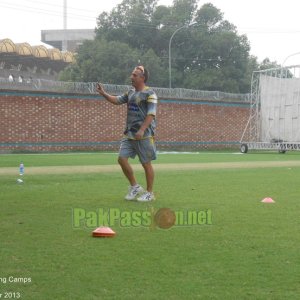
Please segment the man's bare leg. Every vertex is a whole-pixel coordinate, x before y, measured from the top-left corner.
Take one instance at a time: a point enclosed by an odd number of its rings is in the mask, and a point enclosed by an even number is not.
[[[120,165],[124,174],[128,180],[131,186],[135,186],[137,184],[132,167],[131,166],[128,161],[128,158],[126,157],[119,157],[118,160],[118,162]]]
[[[151,161],[150,162],[144,163],[142,165],[145,171],[146,180],[147,184],[147,190],[148,192],[152,192],[153,191],[154,175],[154,171],[152,166]]]

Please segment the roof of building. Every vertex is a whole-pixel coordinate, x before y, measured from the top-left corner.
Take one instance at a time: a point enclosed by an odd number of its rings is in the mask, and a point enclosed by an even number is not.
[[[0,56],[2,55],[29,56],[34,58],[52,60],[57,61],[61,61],[67,63],[71,63],[75,62],[75,57],[74,53],[68,51],[64,52],[60,51],[60,50],[55,48],[49,49],[42,45],[32,46],[28,43],[18,43],[16,44],[10,39],[7,38],[0,40]]]

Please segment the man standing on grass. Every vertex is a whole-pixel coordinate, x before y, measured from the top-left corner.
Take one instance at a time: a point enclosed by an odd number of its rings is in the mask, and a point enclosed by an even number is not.
[[[149,77],[149,71],[142,66],[138,66],[131,72],[131,80],[133,88],[121,96],[114,96],[106,93],[101,84],[96,85],[98,93],[111,103],[116,105],[127,104],[127,122],[125,132],[125,137],[121,142],[118,161],[122,169],[130,184],[128,193],[125,197],[126,200],[136,200],[144,202],[151,201],[155,199],[153,192],[154,173],[151,161],[156,159],[156,150],[154,138],[156,123],[155,119],[158,99],[155,92],[145,85]],[[134,158],[137,154],[144,169],[147,183],[147,190],[145,191],[136,181],[133,170],[127,158]]]

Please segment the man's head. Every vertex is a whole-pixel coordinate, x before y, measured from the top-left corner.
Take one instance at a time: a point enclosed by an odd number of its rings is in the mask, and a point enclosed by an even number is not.
[[[132,85],[137,89],[144,87],[144,86],[147,81],[149,77],[149,73],[147,69],[142,66],[136,66],[131,74],[131,77]]]

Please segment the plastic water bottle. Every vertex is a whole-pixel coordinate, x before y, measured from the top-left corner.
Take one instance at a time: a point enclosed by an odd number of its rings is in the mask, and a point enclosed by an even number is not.
[[[21,161],[19,168],[19,174],[22,176],[24,173],[24,165]]]

